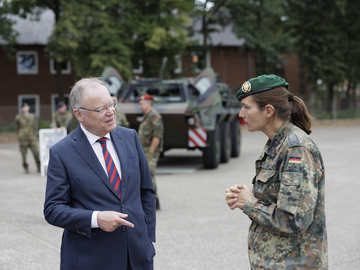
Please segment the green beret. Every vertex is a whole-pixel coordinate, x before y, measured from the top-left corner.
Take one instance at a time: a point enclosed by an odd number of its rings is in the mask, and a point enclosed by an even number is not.
[[[253,78],[243,83],[242,87],[238,90],[236,96],[238,100],[239,101],[248,96],[253,94],[272,89],[276,87],[285,87],[287,90],[289,84],[282,78],[276,75],[270,74],[272,75],[262,75],[255,78]]]

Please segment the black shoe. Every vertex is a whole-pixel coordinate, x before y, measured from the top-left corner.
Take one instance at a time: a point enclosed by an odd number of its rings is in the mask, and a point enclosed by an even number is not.
[[[156,210],[160,210],[160,207],[159,200],[160,199],[156,198]]]

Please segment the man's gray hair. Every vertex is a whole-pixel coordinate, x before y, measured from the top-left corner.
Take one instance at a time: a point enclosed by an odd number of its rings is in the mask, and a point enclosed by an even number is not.
[[[73,86],[69,96],[70,102],[72,109],[77,109],[82,106],[81,105],[82,98],[84,90],[89,86],[94,84],[98,84],[102,85],[106,87],[106,85],[104,81],[100,78],[91,77],[89,78],[83,78],[75,83],[75,85]]]

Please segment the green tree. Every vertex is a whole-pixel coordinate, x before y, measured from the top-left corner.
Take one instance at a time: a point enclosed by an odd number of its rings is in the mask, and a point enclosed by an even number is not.
[[[10,0],[6,2],[8,2],[9,7],[11,13],[18,15],[23,18],[30,16],[35,17],[33,18],[39,19],[39,16],[44,9],[50,9],[54,11],[55,17],[55,26],[60,19],[60,18],[63,13],[62,11],[63,7],[65,1],[61,0]],[[57,58],[54,58],[54,63],[56,71],[57,87],[58,92],[60,101],[64,101],[64,90],[61,69],[61,65]],[[48,50],[48,51],[53,58],[52,52]]]
[[[11,58],[13,56],[14,50],[14,46],[16,42],[16,38],[18,34],[12,29],[14,22],[8,15],[10,11],[10,8],[8,4],[8,1],[4,0],[0,0],[0,45],[1,47],[4,51],[7,56]]]
[[[334,95],[334,86],[345,79],[344,48],[345,35],[341,28],[342,24],[340,10],[338,5],[340,1],[334,0],[287,0],[286,5],[286,15],[288,18],[287,25],[287,29],[296,41],[293,51],[299,56],[300,64],[301,89],[304,90],[307,83],[310,94],[310,101],[314,101],[317,87],[316,83],[319,78],[326,84],[328,93],[327,98],[327,110],[329,113],[332,109],[332,103]]]
[[[127,30],[123,16],[119,13],[124,7],[124,1],[109,0],[105,1],[82,0],[69,2],[63,6],[63,14],[54,29],[48,43],[47,48],[59,62],[70,58],[78,77],[91,76],[100,76],[105,67],[112,66],[116,68],[122,75],[125,79],[129,79],[131,75],[131,50],[130,48],[131,42],[127,36]]]
[[[126,80],[131,78],[132,63],[139,59],[143,60],[144,76],[154,76],[158,74],[162,59],[167,56],[168,62],[166,72],[167,76],[174,76],[173,71],[177,66],[177,55],[183,53],[187,45],[186,27],[189,23],[188,12],[192,10],[194,4],[192,0],[175,1],[171,0],[80,0],[67,1],[63,0],[11,0],[13,12],[23,17],[29,14],[39,14],[44,8],[49,8],[54,11],[56,19],[54,30],[46,47],[50,55],[59,63],[70,59],[78,77],[89,76],[99,76],[104,68],[108,66],[114,66]]]
[[[347,99],[347,107],[356,107],[356,97],[355,90],[357,85],[360,84],[360,78],[358,75],[360,72],[360,18],[359,14],[360,6],[360,1],[344,0],[346,1],[340,1],[341,6],[342,21],[342,29],[346,36],[346,40],[344,42],[344,46],[346,66],[346,75],[348,80]]]
[[[290,50],[294,43],[294,39],[290,37],[291,31],[284,32],[284,28],[286,23],[286,19],[284,12],[284,0],[274,0],[270,1],[262,0],[232,0],[228,7],[234,26],[233,30],[239,38],[243,38],[247,41],[242,47],[243,50],[247,49],[251,51],[254,56],[256,73],[260,75],[273,73],[274,74],[282,75],[281,73],[283,60],[282,55],[290,52]]]
[[[196,34],[200,35],[203,40],[195,41],[191,44],[192,50],[198,57],[198,61],[197,65],[201,68],[206,68],[206,53],[212,50],[213,46],[211,38],[212,33],[220,32],[222,28],[228,26],[230,23],[230,17],[227,8],[231,1],[227,0],[207,0],[203,1],[195,0],[195,5],[194,9],[191,13],[191,17],[193,18],[193,25],[189,29],[189,36],[192,37]]]
[[[177,66],[177,60],[176,56],[184,53],[185,49],[188,44],[186,28],[190,24],[190,20],[188,13],[192,10],[194,5],[193,0],[184,0],[180,1],[166,0],[132,0],[127,2],[126,8],[123,15],[126,16],[126,27],[129,31],[129,39],[132,39],[131,47],[133,51],[132,63],[136,67],[140,59],[144,71],[143,76],[146,77],[158,76],[163,57],[167,57],[168,61],[164,73],[164,77],[175,77],[174,70]]]

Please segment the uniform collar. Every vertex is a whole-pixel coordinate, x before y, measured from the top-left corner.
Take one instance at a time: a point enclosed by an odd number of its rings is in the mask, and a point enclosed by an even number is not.
[[[145,119],[146,118],[153,114],[154,108],[153,108],[146,114],[144,114]]]
[[[272,157],[274,157],[278,154],[279,150],[289,133],[292,129],[294,125],[290,122],[290,118],[287,118],[283,123],[272,140],[269,139],[265,146],[265,150],[266,154]]]

